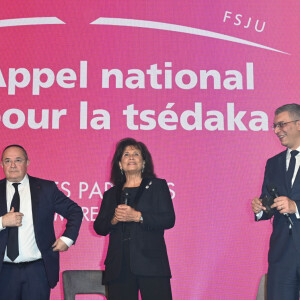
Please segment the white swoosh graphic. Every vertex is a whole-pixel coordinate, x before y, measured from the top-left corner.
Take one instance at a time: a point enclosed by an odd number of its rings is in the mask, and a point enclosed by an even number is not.
[[[65,23],[56,17],[35,17],[33,18],[24,18],[12,19],[8,19],[0,20],[0,27],[20,26],[29,25],[41,25],[60,24],[65,24]]]
[[[185,26],[166,23],[150,21],[130,19],[116,18],[107,18],[101,17],[89,24],[98,25],[106,25],[125,26],[147,28],[164,30],[177,32],[197,35],[202,36],[229,41],[237,43],[255,47],[277,52],[284,54],[290,55],[289,53],[285,52],[266,46],[256,43],[227,35],[205,30]]]

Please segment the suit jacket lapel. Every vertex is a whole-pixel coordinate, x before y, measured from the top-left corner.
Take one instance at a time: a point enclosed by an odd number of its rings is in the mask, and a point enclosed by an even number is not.
[[[280,168],[282,171],[283,176],[282,176],[283,178],[282,183],[283,181],[285,186],[288,193],[289,195],[291,191],[291,187],[287,180],[287,171],[286,160],[287,150],[283,152],[282,153],[282,154],[280,158]]]
[[[300,168],[299,166],[294,182],[292,188],[293,192],[295,190],[297,190],[297,186],[299,189],[300,185]]]
[[[2,179],[0,183],[0,217],[8,212],[7,209],[6,192],[6,179]]]
[[[40,186],[36,181],[36,179],[28,175],[29,179],[30,189],[31,197],[32,207],[33,223],[35,224],[37,220],[38,212],[37,214],[38,209],[39,199]]]
[[[123,185],[121,184],[117,186],[116,189],[116,201],[117,205],[122,204],[121,201],[121,197]]]

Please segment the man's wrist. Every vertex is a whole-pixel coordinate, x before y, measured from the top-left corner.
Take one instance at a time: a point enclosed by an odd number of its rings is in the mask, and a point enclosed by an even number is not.
[[[63,236],[61,236],[60,239],[69,247],[71,247],[73,245],[74,241],[71,239],[67,237]]]

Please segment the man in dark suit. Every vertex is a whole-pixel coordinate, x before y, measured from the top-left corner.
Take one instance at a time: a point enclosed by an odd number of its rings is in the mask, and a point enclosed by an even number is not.
[[[273,226],[273,231],[270,240],[270,245],[268,259],[269,265],[268,270],[267,291],[268,299],[288,300],[299,299],[300,275],[300,218],[299,214],[300,210],[300,173],[299,169],[300,161],[300,104],[287,104],[280,107],[275,111],[275,115],[273,127],[275,133],[283,146],[287,147],[286,150],[269,159],[266,165],[263,185],[260,199],[256,198],[252,199],[252,209],[255,214],[256,220],[263,220],[270,219],[274,213]],[[262,197],[275,195],[274,204],[270,207],[274,210],[268,213],[262,203]]]
[[[54,288],[59,279],[59,251],[66,251],[76,241],[82,220],[82,210],[78,205],[67,197],[59,190],[54,182],[29,176],[26,171],[30,161],[24,148],[18,145],[10,145],[3,150],[1,164],[6,178],[0,181],[0,295],[0,299],[19,300],[45,300],[50,298],[50,288]],[[62,236],[56,240],[53,222],[55,213],[62,215],[67,221],[66,228]]]

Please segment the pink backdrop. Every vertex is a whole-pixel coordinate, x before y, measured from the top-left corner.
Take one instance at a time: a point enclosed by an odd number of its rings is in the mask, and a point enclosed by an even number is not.
[[[61,271],[69,269],[103,269],[108,239],[94,234],[92,226],[104,193],[109,186],[110,162],[117,140],[129,136],[145,142],[153,156],[157,175],[169,181],[177,217],[175,227],[165,233],[173,276],[172,285],[174,299],[254,299],[260,276],[267,271],[267,253],[271,224],[267,222],[255,223],[250,205],[252,197],[259,195],[266,159],[283,149],[270,129],[274,110],[282,104],[299,101],[299,27],[300,2],[294,1],[216,1],[192,0],[187,2],[174,0],[148,1],[78,1],[4,1],[0,13],[0,89],[1,103],[0,116],[1,148],[13,143],[21,144],[27,149],[31,160],[30,175],[55,180],[60,188],[83,208],[85,214],[80,235],[75,246],[61,256]],[[51,293],[51,299],[62,299],[62,280]],[[58,217],[55,223],[58,235],[62,232],[64,222]],[[82,296],[77,299],[99,299],[99,296]],[[108,72],[118,72],[118,76],[108,76]]]

